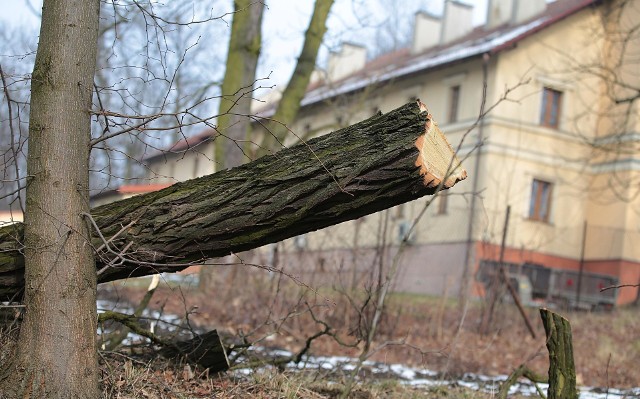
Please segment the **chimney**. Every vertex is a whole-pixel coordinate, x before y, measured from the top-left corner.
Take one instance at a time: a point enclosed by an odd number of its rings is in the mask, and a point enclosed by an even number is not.
[[[512,23],[517,24],[527,21],[540,14],[546,10],[546,0],[515,0],[514,22]]]
[[[513,25],[521,23],[543,12],[546,8],[546,0],[489,0],[487,12],[487,28],[493,28],[505,24],[511,24]]]
[[[414,31],[412,49],[412,53],[419,53],[440,43],[440,37],[442,29],[442,20],[439,18],[425,12],[418,12],[415,14],[414,27]]]
[[[464,36],[472,30],[473,6],[454,0],[447,0],[445,3],[444,15],[442,27],[440,44],[446,44]]]
[[[349,43],[343,43],[340,52],[331,52],[329,56],[327,71],[329,80],[334,82],[348,76],[364,67],[366,63],[366,49],[365,47]]]
[[[312,71],[310,78],[309,85],[309,86],[313,85],[316,83],[326,80],[326,71],[323,70],[317,67]]]

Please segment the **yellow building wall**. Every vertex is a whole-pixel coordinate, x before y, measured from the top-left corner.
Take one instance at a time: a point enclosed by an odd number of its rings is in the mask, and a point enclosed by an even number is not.
[[[620,124],[604,118],[602,110],[611,108],[611,101],[602,100],[607,88],[580,67],[602,57],[605,46],[602,22],[596,10],[587,8],[483,60],[480,56],[438,69],[367,88],[357,93],[331,99],[302,109],[285,144],[292,145],[301,137],[306,139],[364,120],[379,110],[387,112],[418,97],[426,104],[455,149],[463,139],[459,154],[469,178],[448,191],[446,212],[440,212],[440,199],[434,199],[416,227],[412,240],[413,245],[446,245],[466,242],[468,238],[481,243],[500,245],[506,206],[512,206],[507,245],[513,250],[525,250],[573,260],[579,259],[583,244],[583,223],[588,222],[586,253],[588,259],[613,258],[640,261],[640,253],[634,249],[633,242],[640,229],[640,195],[633,196],[634,184],[620,185],[627,201],[602,200],[612,194],[610,182],[640,182],[640,175],[635,170],[603,172],[602,164],[620,159],[603,154],[594,143],[607,135],[607,130]],[[399,243],[400,229],[408,227],[430,201],[428,197],[376,214],[286,241],[285,247],[291,249],[372,248],[383,244],[394,245]],[[207,145],[197,154],[188,153],[157,165],[154,171],[159,179],[183,180],[213,172],[213,162],[202,154],[214,153]],[[549,223],[529,219],[532,179],[540,179],[553,184]],[[540,126],[542,91],[546,86],[563,92],[560,123],[557,129]],[[460,98],[457,121],[448,121],[451,87],[460,85]],[[492,110],[479,125],[471,129],[479,114],[483,98],[483,62],[487,68],[487,95],[485,109]],[[640,118],[632,113],[623,126],[640,136]],[[469,238],[471,203],[475,203],[474,218]],[[475,147],[481,132],[483,141],[479,150]],[[472,199],[474,182],[477,189],[476,198]],[[254,137],[257,142],[261,134],[259,130]]]
[[[203,176],[213,173],[215,169],[214,155],[212,140],[189,151],[173,153],[168,152],[155,158],[148,165],[147,176],[152,184],[161,183],[173,183]]]
[[[586,256],[593,259],[616,257],[640,261],[640,254],[633,250],[633,246],[624,244],[637,232],[639,224],[630,220],[632,214],[637,218],[638,212],[629,212],[639,204],[636,200],[624,201],[612,199],[598,205],[593,205],[594,187],[601,187],[603,195],[611,197],[611,175],[595,175],[593,163],[598,159],[598,150],[592,144],[602,132],[599,125],[601,101],[604,89],[593,76],[577,68],[599,60],[603,46],[601,21],[596,13],[587,9],[519,43],[513,48],[497,55],[495,62],[495,78],[492,82],[491,101],[495,102],[505,92],[504,88],[512,88],[527,82],[508,95],[510,101],[502,101],[486,120],[487,141],[481,187],[487,189],[483,198],[487,227],[483,240],[499,245],[506,204],[511,205],[512,211],[507,246],[537,251],[551,255],[579,259],[582,246],[583,222],[587,221],[590,233],[587,238]],[[550,223],[529,220],[528,216],[532,179],[540,179],[553,183]],[[540,126],[543,87],[550,87],[563,92],[560,123],[557,129]],[[632,181],[632,178],[618,174],[619,181]],[[628,185],[622,184],[620,189],[626,192]]]

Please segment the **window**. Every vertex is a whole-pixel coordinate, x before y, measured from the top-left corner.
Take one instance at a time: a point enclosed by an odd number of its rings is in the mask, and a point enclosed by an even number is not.
[[[437,214],[446,214],[447,212],[448,200],[448,196],[449,196],[447,191],[440,191],[438,195],[439,197],[438,207]]]
[[[454,122],[458,120],[458,111],[460,91],[460,85],[450,87],[449,109],[448,120],[449,123]]]
[[[557,128],[560,117],[561,106],[562,92],[549,88],[544,88],[543,93],[541,111],[540,124],[548,127]]]
[[[529,211],[529,219],[548,222],[549,220],[551,202],[552,184],[541,180],[533,179]]]

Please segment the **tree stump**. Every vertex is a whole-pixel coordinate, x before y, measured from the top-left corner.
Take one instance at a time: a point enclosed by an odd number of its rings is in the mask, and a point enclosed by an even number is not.
[[[548,399],[578,399],[578,392],[576,386],[576,375],[573,354],[571,329],[569,321],[565,318],[547,309],[541,308],[540,313],[546,334],[550,365],[548,374],[549,380]]]

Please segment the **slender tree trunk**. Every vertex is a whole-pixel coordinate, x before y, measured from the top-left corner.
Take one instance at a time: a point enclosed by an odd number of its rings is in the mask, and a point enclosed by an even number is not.
[[[90,136],[90,114],[93,76],[95,69],[100,0],[44,0],[40,38],[32,79],[29,148],[27,167],[29,178],[26,193],[26,211],[24,229],[25,282],[25,316],[20,332],[17,352],[0,377],[0,391],[11,397],[54,398],[98,398],[99,393],[96,338],[96,273],[88,226],[82,215],[89,211],[88,191]]]
[[[251,105],[258,61],[261,48],[261,26],[264,7],[264,3],[260,1],[248,0],[234,0],[234,12],[224,78],[221,89],[222,95],[219,106],[217,123],[218,132],[224,136],[217,138],[214,143],[215,152],[214,157],[216,171],[241,165],[249,160],[249,143]],[[200,272],[199,287],[204,290],[213,288],[216,282],[214,276],[216,272],[213,268],[202,268]],[[235,267],[230,273],[236,273]]]
[[[318,51],[326,31],[326,22],[334,0],[316,0],[313,14],[306,32],[304,44],[292,76],[283,93],[271,122],[267,126],[268,131],[261,147],[267,150],[277,149],[284,140],[288,132],[287,126],[294,122],[299,110],[301,102],[305,94],[310,81],[311,75],[315,68]]]
[[[218,170],[237,166],[250,160],[245,153],[246,149],[245,140],[247,140],[251,121],[249,117],[254,83],[256,79],[256,70],[261,47],[261,26],[264,7],[264,3],[260,1],[248,0],[234,0],[234,13],[228,50],[225,73],[221,89],[222,95],[219,107],[217,123],[217,129],[224,139],[218,138],[215,142],[215,160]]]

